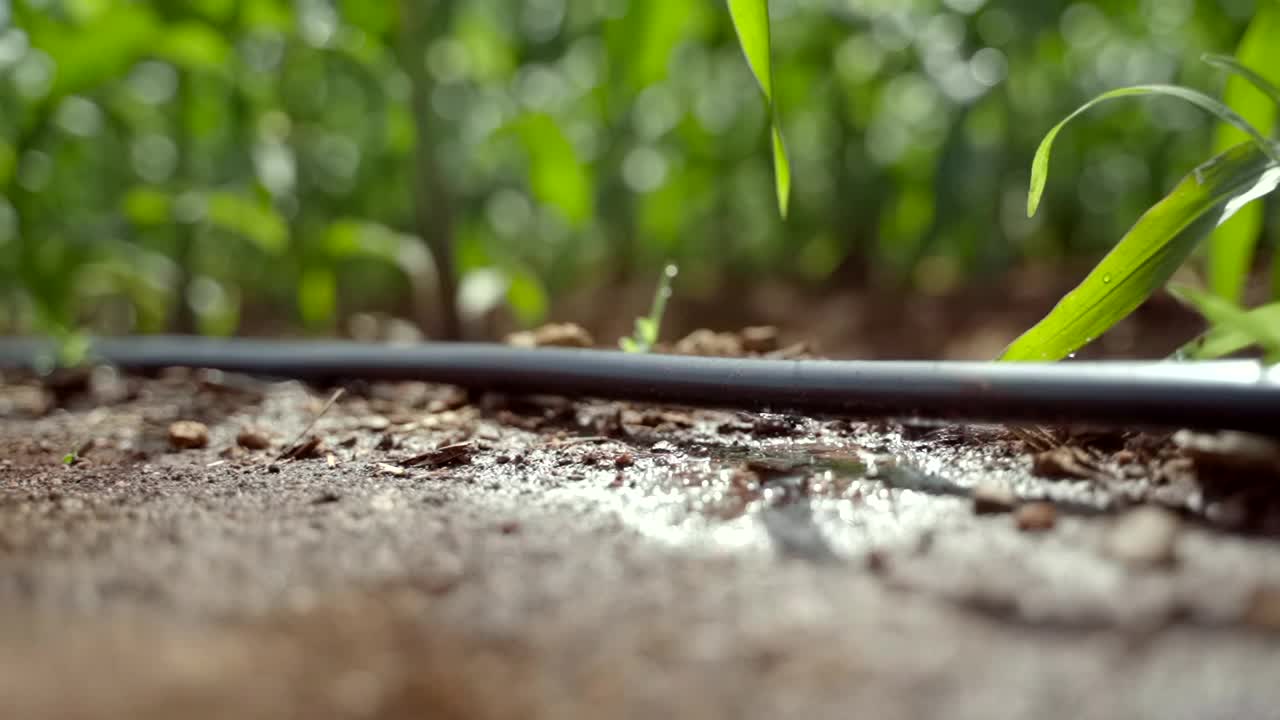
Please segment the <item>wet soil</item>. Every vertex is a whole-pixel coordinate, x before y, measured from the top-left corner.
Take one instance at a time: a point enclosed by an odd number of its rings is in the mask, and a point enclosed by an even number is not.
[[[41,382],[13,375],[0,379],[0,717],[11,718],[410,718],[789,717],[962,718],[1266,718],[1280,705],[1280,506],[1273,446],[1242,437],[1109,435],[763,415],[603,402],[477,395],[425,384],[348,385],[334,401],[335,390],[186,370],[147,380],[98,371]]]

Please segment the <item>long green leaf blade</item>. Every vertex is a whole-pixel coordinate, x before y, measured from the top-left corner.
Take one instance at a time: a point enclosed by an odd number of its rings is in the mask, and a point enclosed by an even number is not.
[[[1103,260],[1036,325],[1014,341],[1001,356],[1002,361],[1050,361],[1062,359],[1102,334],[1162,287],[1208,233],[1244,205],[1274,190],[1280,183],[1280,164],[1275,163],[1253,142],[1241,143],[1200,166],[1184,178],[1166,197],[1146,212]]]
[[[789,163],[781,130],[774,92],[771,59],[771,44],[768,5],[768,0],[728,0],[728,6],[734,27],[748,64],[760,87],[769,109],[771,128],[771,142],[779,213],[785,218],[788,214],[791,179]]]
[[[1269,79],[1258,72],[1251,69],[1235,58],[1229,56],[1206,54],[1202,59],[1209,64],[1236,74],[1245,80],[1269,99],[1273,103],[1280,107],[1280,88]],[[1230,104],[1230,93],[1225,101]],[[1257,125],[1263,123],[1253,123]]]
[[[1094,106],[1110,99],[1133,96],[1162,95],[1176,97],[1192,103],[1215,115],[1248,134],[1264,153],[1280,162],[1280,151],[1246,120],[1233,110],[1214,99],[1197,91],[1173,85],[1141,85],[1116,89],[1100,94],[1075,110],[1051,129],[1042,140],[1034,156],[1027,205],[1028,216],[1035,215],[1047,181],[1049,157],[1053,141],[1066,124]]]
[[[767,101],[772,103],[773,97],[770,42],[771,42],[767,0],[728,0],[728,5],[735,30],[747,61]]]
[[[1180,347],[1173,355],[1174,359],[1187,360],[1207,360],[1220,358],[1242,350],[1256,343],[1253,333],[1243,332],[1236,327],[1224,324],[1215,324],[1198,337]],[[1251,323],[1264,323],[1274,327],[1280,327],[1280,302],[1275,302],[1246,311]]]
[[[1179,285],[1171,285],[1168,289],[1171,294],[1185,304],[1189,305],[1208,320],[1216,328],[1220,328],[1232,335],[1247,338],[1246,346],[1255,344],[1263,348],[1270,358],[1280,354],[1280,323],[1268,318],[1266,314],[1248,312],[1231,301],[1189,286]]]
[[[784,140],[780,130],[775,122],[771,133],[772,139],[773,160],[775,169],[775,182],[778,206],[781,215],[784,219],[788,215],[791,181],[791,175]]]
[[[1280,2],[1260,3],[1236,50],[1236,57],[1208,56],[1204,58],[1210,64],[1235,74],[1226,81],[1223,101],[1263,132],[1274,131],[1280,102],[1280,91],[1275,87],[1280,81]],[[1240,299],[1263,225],[1263,208],[1259,205],[1249,206],[1215,231],[1209,243],[1206,268],[1208,286],[1215,294],[1236,301]],[[1228,123],[1219,123],[1214,136],[1214,152],[1220,152],[1246,138],[1238,129]]]

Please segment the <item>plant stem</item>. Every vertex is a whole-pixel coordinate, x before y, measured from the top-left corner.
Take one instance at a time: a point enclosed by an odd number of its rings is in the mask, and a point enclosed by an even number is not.
[[[436,268],[439,307],[435,314],[437,326],[433,335],[439,339],[454,340],[462,338],[462,326],[457,306],[457,282],[453,251],[453,221],[450,195],[435,160],[433,147],[438,131],[430,104],[431,80],[426,71],[423,51],[429,40],[445,28],[452,9],[452,3],[447,0],[401,0],[401,34],[398,45],[401,66],[408,75],[411,87],[411,107],[415,122],[416,136],[413,167],[413,201],[416,232],[426,245]],[[429,325],[427,318],[421,315],[417,320],[424,326]]]

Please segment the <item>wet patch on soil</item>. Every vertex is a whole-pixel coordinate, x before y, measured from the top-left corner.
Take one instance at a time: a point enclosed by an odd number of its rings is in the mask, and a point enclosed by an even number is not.
[[[477,395],[426,384],[352,384],[341,391],[177,369],[152,380],[96,372],[42,383],[23,377],[0,378],[0,709],[5,717],[283,717],[844,717],[852,707],[882,717],[1266,716],[1280,699],[1274,680],[1280,627],[1280,505],[1271,446],[1240,438],[1071,433],[783,416],[593,401]]]

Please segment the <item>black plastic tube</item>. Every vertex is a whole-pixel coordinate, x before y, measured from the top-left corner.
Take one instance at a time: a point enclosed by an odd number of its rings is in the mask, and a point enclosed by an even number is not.
[[[153,371],[167,367],[187,366],[321,382],[349,379],[431,381],[506,393],[562,395],[865,418],[884,417],[1008,423],[1073,424],[1113,427],[1231,429],[1280,435],[1280,368],[1268,370],[1255,361],[1239,360],[1193,363],[1123,362],[1011,363],[733,359],[554,348],[524,349],[493,344],[435,343],[397,346],[336,341],[290,341],[159,336],[96,340],[89,357],[131,371]],[[53,352],[52,344],[37,339],[0,339],[0,368],[30,367]]]

